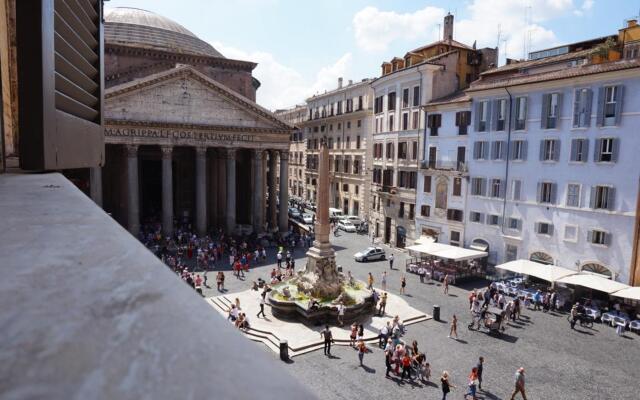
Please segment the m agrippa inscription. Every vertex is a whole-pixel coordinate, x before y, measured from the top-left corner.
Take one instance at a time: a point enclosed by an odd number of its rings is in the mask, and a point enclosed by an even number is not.
[[[252,134],[212,132],[190,130],[174,129],[148,128],[135,128],[123,127],[121,128],[105,128],[105,137],[124,138],[159,139],[171,140],[179,141],[183,140],[190,141],[188,140],[207,142],[224,142],[228,144],[236,142],[252,142],[256,141],[256,135]]]

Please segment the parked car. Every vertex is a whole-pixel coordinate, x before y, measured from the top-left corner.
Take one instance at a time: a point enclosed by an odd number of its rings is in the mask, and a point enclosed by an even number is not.
[[[370,247],[354,255],[355,261],[360,262],[364,262],[372,260],[384,260],[386,257],[385,251],[378,247]]]
[[[350,215],[348,216],[343,217],[343,219],[347,219],[348,220],[357,227],[358,227],[364,222],[361,218],[357,216]]]
[[[356,232],[356,227],[349,221],[345,219],[339,219],[338,222],[337,228],[344,231],[349,232]]]
[[[300,217],[300,213],[298,209],[292,207],[290,208],[289,209],[289,217],[296,219],[297,219]]]
[[[334,208],[329,208],[329,215],[330,219],[339,219],[343,217],[343,215],[342,210]]]
[[[308,213],[304,213],[303,215],[302,213],[302,219],[304,223],[308,224],[312,224],[314,220],[314,218],[313,214]]]

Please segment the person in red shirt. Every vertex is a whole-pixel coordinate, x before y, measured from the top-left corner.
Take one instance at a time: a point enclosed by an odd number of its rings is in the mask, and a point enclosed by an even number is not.
[[[403,381],[405,376],[406,375],[410,380],[411,378],[411,374],[410,370],[411,366],[411,359],[408,353],[409,352],[405,352],[401,360],[402,368],[401,381]]]

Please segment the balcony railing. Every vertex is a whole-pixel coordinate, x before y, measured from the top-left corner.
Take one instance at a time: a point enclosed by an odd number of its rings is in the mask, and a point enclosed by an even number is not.
[[[429,169],[451,171],[456,171],[464,173],[468,172],[468,166],[466,163],[458,161],[440,160],[423,160],[420,164],[420,169]]]

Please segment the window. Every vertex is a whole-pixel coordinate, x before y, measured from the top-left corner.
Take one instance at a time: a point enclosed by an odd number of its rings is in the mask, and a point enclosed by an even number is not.
[[[412,114],[412,124],[411,129],[418,129],[419,127],[419,112],[417,111],[413,111]]]
[[[336,142],[336,149],[340,149],[341,147],[341,138],[339,137],[337,137]]]
[[[607,124],[607,120],[613,120],[616,115],[616,108],[618,97],[618,86],[609,86],[604,88],[604,94],[605,95],[604,102],[604,111],[605,125],[614,125],[613,123]]]
[[[406,112],[402,114],[402,130],[408,130],[409,128],[409,114],[410,113]]]
[[[560,115],[559,114],[561,108],[562,94],[560,93],[552,93],[548,94],[544,94],[542,100],[542,106],[541,129],[553,129],[557,128]]]
[[[354,185],[354,192],[357,196],[359,193],[359,185]]]
[[[360,149],[361,147],[361,137],[358,135],[356,138],[356,149]]]
[[[351,129],[351,121],[347,121],[347,129]]]
[[[386,144],[386,158],[390,160],[394,158],[394,146],[392,142],[390,142]]]
[[[412,160],[417,160],[418,156],[418,142],[416,141],[412,141]]]
[[[589,243],[600,245],[608,245],[610,242],[610,234],[604,231],[600,230],[592,230],[588,232],[588,237],[587,239]]]
[[[430,193],[431,191],[431,176],[425,175],[423,181],[423,191],[426,193]]]
[[[515,140],[511,142],[510,156],[511,160],[516,161],[526,161],[527,157],[528,148],[526,140]]]
[[[505,141],[496,141],[492,142],[492,160],[504,160],[505,158]]]
[[[427,125],[429,129],[430,127],[430,136],[437,136],[438,134],[438,129],[441,125],[441,114],[428,114],[427,119]]]
[[[596,139],[596,147],[594,157],[594,162],[616,162],[619,145],[619,140],[615,138],[602,138],[600,139]]]
[[[615,198],[615,188],[608,186],[594,186],[591,190],[590,203],[590,207],[594,209],[610,210],[614,210]]]
[[[351,147],[350,136],[347,136],[346,139],[345,147],[346,149],[350,149]]]
[[[567,187],[567,194],[566,205],[569,207],[580,207],[580,198],[581,186],[578,184],[574,184],[570,183]]]
[[[564,235],[564,239],[562,240],[573,242],[577,242],[578,236],[577,237],[578,227],[574,225],[565,225]]]
[[[389,115],[388,124],[388,131],[393,131],[394,129],[394,115]]]
[[[337,130],[341,130],[342,126],[341,122],[340,124],[339,122],[337,125]]]
[[[417,181],[417,172],[415,171],[410,171],[409,174],[409,188],[412,189],[416,189]]]
[[[430,206],[428,205],[422,205],[421,208],[421,216],[425,217],[429,217],[430,215]]]
[[[590,126],[591,116],[592,90],[587,88],[581,89],[575,89],[574,102],[573,124],[573,128],[586,127]]]
[[[479,223],[483,223],[483,214],[478,212],[472,211],[471,211],[469,215],[469,220],[472,222]]]
[[[520,231],[522,226],[522,220],[518,218],[512,218],[514,217],[508,219],[509,226],[509,229],[517,231]]]
[[[471,194],[477,196],[484,196],[486,191],[486,180],[487,179],[483,178],[476,177],[471,179]]]
[[[474,143],[473,156],[474,160],[486,160],[488,159],[489,151],[489,142],[483,141],[476,141]]]
[[[453,190],[452,195],[455,196],[461,196],[461,192],[462,190],[461,185],[462,179],[459,177],[455,177],[453,180]]]
[[[415,204],[409,204],[409,213],[408,218],[410,219],[414,219],[415,217]]]
[[[481,101],[476,104],[476,111],[475,109],[476,115],[475,130],[478,132],[486,132],[488,129],[487,124],[489,113],[489,101]]]
[[[539,182],[538,185],[538,202],[545,204],[555,204],[556,190],[556,184],[549,182]]]
[[[447,220],[462,222],[463,220],[463,212],[462,210],[454,209],[447,209]]]
[[[400,218],[404,218],[404,214],[405,204],[404,202],[400,202],[399,209],[398,217]]]
[[[495,215],[491,214],[492,215],[488,215],[487,224],[495,226],[500,225],[500,219],[499,215]]]
[[[335,183],[335,191],[338,192],[339,192],[339,187],[340,189],[339,183]]]
[[[518,131],[519,130],[525,130],[526,126],[527,102],[527,97],[517,97],[515,100],[515,115],[514,121],[515,123],[514,130]]]
[[[502,180],[500,179],[492,179],[491,184],[491,197],[496,198],[502,198],[503,196],[503,187]]]
[[[521,194],[522,180],[512,180],[511,185],[511,197],[513,201],[522,201]]]
[[[495,109],[495,125],[494,127],[495,131],[504,131],[506,126],[507,112],[507,99],[500,99],[495,101],[494,105]]]
[[[406,108],[409,107],[409,90],[410,89],[407,88],[403,89],[402,104],[402,108]]]
[[[556,139],[545,139],[541,141],[540,150],[540,161],[559,161],[560,145],[560,141]]]
[[[588,139],[572,139],[571,143],[571,147],[570,162],[586,162],[587,160],[588,149],[589,141]]]
[[[395,110],[396,106],[396,93],[394,92],[388,94],[388,110],[391,111]]]
[[[343,184],[343,192],[349,192],[349,184]]]
[[[514,245],[511,245],[507,244],[505,248],[505,262],[513,261],[517,259],[517,255],[518,247]]]
[[[456,246],[460,246],[460,238],[461,236],[459,231],[453,231],[453,229],[450,233],[450,245]]]
[[[455,124],[458,128],[458,135],[467,135],[468,131],[468,127],[470,123],[471,119],[471,111],[462,111],[460,112],[456,112],[455,120]]]
[[[359,174],[360,172],[360,160],[358,159],[354,159],[353,164],[353,174]]]
[[[348,173],[350,172],[350,170],[349,168],[350,162],[348,158],[345,158],[343,161],[343,172]]]
[[[407,142],[399,142],[398,145],[398,159],[401,159],[406,160],[407,158]]]
[[[378,96],[380,97],[376,97],[374,101],[374,113],[377,114],[383,112],[383,96]]]
[[[415,86],[413,89],[413,104],[412,104],[415,108],[415,106],[419,106],[420,102],[420,88],[419,86]]]
[[[545,222],[537,222],[535,226],[535,230],[538,234],[551,236],[553,233],[553,226],[551,223]]]
[[[437,147],[433,146],[429,146],[428,159],[428,167],[430,168],[434,168],[436,167],[437,155]]]

